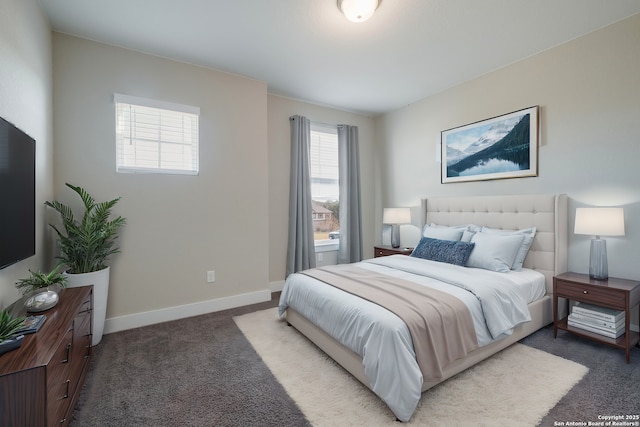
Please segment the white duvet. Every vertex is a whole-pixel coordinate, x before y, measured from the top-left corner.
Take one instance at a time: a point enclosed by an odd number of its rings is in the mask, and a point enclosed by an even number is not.
[[[287,278],[279,303],[279,315],[283,316],[287,308],[291,307],[347,347],[362,357],[364,370],[372,390],[383,400],[400,420],[409,421],[421,397],[422,375],[415,358],[411,336],[406,325],[399,317],[382,307],[302,274],[292,274]],[[472,315],[479,347],[512,333],[513,328],[519,324],[531,320],[527,304],[545,295],[544,275],[532,270],[524,269],[518,272],[500,273],[479,269],[463,267],[401,255],[363,260],[358,266],[391,276],[397,277],[452,294],[465,303]]]

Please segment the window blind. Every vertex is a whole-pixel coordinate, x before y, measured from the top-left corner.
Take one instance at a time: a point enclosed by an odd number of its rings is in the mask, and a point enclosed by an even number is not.
[[[312,195],[320,199],[332,199],[336,200],[338,197],[338,183],[339,179],[338,162],[338,144],[337,131],[336,127],[324,126],[312,123],[310,139],[310,172],[312,184]]]
[[[196,175],[199,171],[199,108],[185,105],[118,94],[114,94],[116,117],[116,172],[187,174]]]

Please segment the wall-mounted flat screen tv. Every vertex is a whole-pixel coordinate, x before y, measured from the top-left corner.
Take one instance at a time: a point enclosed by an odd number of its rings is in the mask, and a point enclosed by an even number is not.
[[[4,119],[0,118],[0,269],[35,255],[35,140],[19,129]]]

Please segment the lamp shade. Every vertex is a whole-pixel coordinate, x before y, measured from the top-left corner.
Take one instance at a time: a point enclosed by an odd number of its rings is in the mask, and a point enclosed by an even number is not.
[[[384,208],[383,215],[383,224],[407,224],[411,223],[411,215],[410,208]]]
[[[379,4],[379,0],[338,0],[338,7],[349,20],[356,23],[364,22],[372,16]]]
[[[574,233],[599,236],[621,236],[625,234],[624,223],[624,215],[623,208],[576,208]]]

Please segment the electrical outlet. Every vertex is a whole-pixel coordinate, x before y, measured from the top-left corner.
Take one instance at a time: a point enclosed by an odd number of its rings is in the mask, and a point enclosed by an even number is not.
[[[212,283],[215,282],[215,271],[211,270],[213,271],[207,271],[207,281],[208,283]]]

